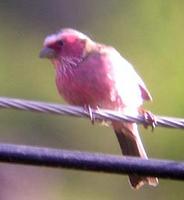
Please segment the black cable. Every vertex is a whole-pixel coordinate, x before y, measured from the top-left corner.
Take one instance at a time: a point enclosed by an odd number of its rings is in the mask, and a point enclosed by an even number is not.
[[[0,161],[3,162],[15,164],[31,165],[35,166],[54,167],[72,169],[82,170],[89,171],[104,172],[118,174],[135,174],[149,176],[154,176],[162,178],[167,178],[171,179],[184,180],[184,162],[179,162],[167,160],[162,160],[154,159],[144,160],[139,158],[133,157],[127,157],[111,155],[99,153],[94,153],[75,151],[47,148],[8,144],[0,144]]]

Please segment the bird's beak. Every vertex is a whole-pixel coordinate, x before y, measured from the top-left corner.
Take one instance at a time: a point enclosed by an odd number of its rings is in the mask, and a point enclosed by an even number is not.
[[[50,58],[48,59],[56,58],[56,51],[54,49],[47,47],[45,47],[40,51],[39,56],[41,58]]]

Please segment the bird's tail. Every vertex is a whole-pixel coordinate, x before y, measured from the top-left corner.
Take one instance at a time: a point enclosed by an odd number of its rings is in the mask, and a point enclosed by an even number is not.
[[[113,127],[119,142],[121,149],[121,150],[124,155],[142,157],[140,158],[147,159],[147,156],[142,143],[138,132],[137,125],[134,123],[113,123]],[[154,186],[158,185],[158,179],[153,177],[147,177],[141,176],[134,174],[132,176],[132,173],[129,177],[130,183],[133,188],[138,189],[146,183],[149,185]]]

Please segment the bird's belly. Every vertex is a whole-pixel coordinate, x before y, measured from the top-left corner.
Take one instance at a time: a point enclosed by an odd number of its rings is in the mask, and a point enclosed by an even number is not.
[[[69,74],[65,76],[57,75],[56,78],[56,84],[59,92],[68,103],[75,105],[84,106],[88,105],[92,107],[93,108],[100,107],[98,108],[114,109],[118,108],[123,105],[122,104],[121,98],[119,96],[115,88],[114,81],[109,79],[108,74],[102,72],[100,73],[94,73],[94,71],[89,72],[89,68],[87,72],[85,70],[75,71],[75,73],[67,73]]]

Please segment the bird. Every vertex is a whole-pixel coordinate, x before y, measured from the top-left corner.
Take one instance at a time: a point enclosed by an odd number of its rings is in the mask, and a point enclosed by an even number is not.
[[[131,64],[114,48],[110,46],[96,42],[80,31],[70,28],[63,28],[60,30],[47,36],[44,40],[42,48],[39,55],[40,58],[48,58],[53,63],[55,70],[55,79],[57,88],[60,95],[71,105],[81,106],[89,109],[107,109],[122,113],[133,114],[137,115],[144,101],[152,100],[151,95],[146,86]],[[141,140],[136,123],[112,121],[111,125],[117,137],[122,153],[126,156],[135,156],[144,159],[148,159]],[[158,186],[158,179],[155,177],[148,177],[135,174],[129,174],[129,181],[132,188],[138,189],[145,185]]]

